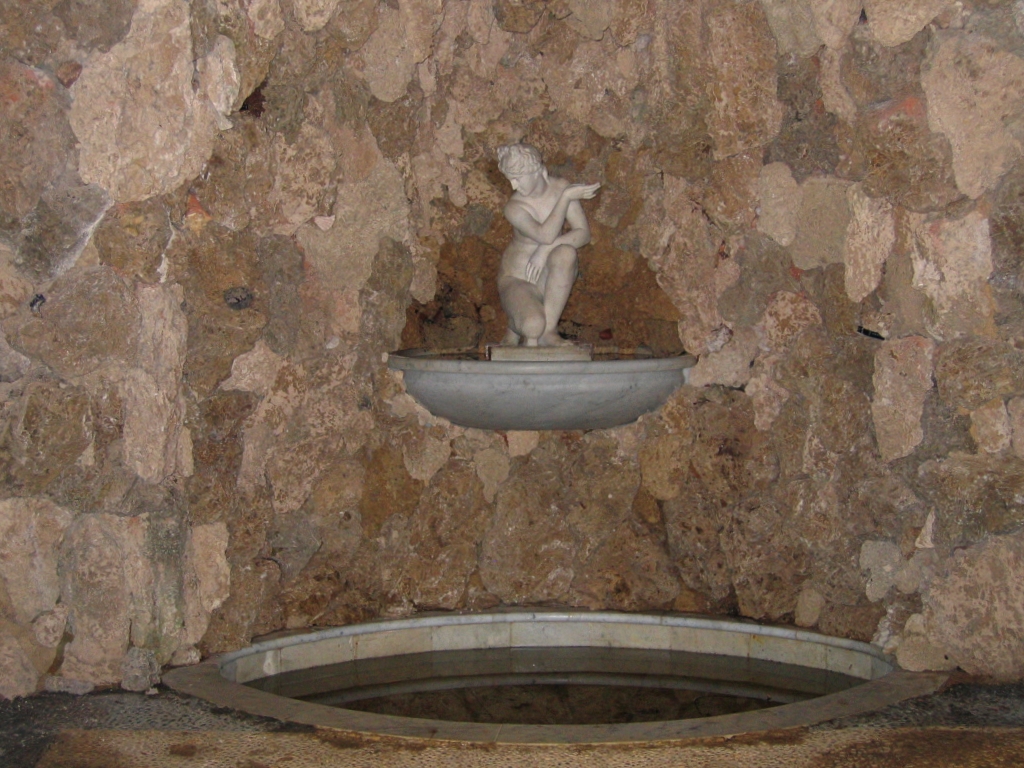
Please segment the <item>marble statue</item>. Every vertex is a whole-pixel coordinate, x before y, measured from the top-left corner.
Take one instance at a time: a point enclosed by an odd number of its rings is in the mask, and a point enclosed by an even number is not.
[[[530,145],[520,143],[502,146],[498,150],[499,168],[509,180],[514,192],[503,211],[514,230],[513,240],[503,254],[498,277],[498,285],[502,306],[508,318],[508,330],[501,345],[548,346],[572,345],[558,334],[557,325],[577,275],[577,250],[590,242],[590,229],[579,200],[593,198],[601,184],[571,184],[563,179],[549,176],[539,151]]]

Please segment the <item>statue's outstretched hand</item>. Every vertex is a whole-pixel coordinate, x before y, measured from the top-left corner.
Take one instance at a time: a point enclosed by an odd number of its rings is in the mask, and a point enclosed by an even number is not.
[[[600,183],[595,183],[591,184],[572,184],[566,187],[562,194],[565,197],[571,200],[591,199],[595,196],[601,185]]]

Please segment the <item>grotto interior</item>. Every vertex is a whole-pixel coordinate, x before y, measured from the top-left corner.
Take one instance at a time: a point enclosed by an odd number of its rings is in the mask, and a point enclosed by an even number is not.
[[[959,669],[996,681],[1024,678],[1024,2],[982,0],[1,0],[0,22],[0,697],[105,687],[147,690],[166,665],[189,665],[268,633],[438,612],[530,606],[735,616],[877,643],[905,670]],[[384,353],[406,347],[463,348],[499,340],[506,329],[495,278],[511,229],[501,212],[511,191],[495,160],[497,146],[521,140],[540,148],[554,175],[603,185],[584,205],[593,235],[558,330],[568,339],[698,358],[689,381],[659,410],[617,429],[530,432],[466,429],[433,417],[410,398]]]

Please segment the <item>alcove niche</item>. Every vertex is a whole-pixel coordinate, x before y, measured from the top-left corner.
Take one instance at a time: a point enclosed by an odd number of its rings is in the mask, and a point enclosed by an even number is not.
[[[1024,583],[1024,359],[1022,82],[1024,42],[1014,4],[993,2],[822,3],[518,0],[67,1],[5,4],[0,29],[0,475],[0,694],[11,698],[40,690],[147,689],[166,668],[241,649],[268,633],[346,626],[370,620],[519,609],[722,615],[879,645],[888,665],[1018,679],[1024,670],[1019,585]],[[586,431],[496,431],[457,428],[418,409],[385,358],[400,347],[464,348],[499,339],[505,327],[493,277],[511,233],[501,213],[510,191],[495,162],[496,147],[520,139],[538,146],[553,174],[603,186],[584,206],[594,234],[560,329],[565,336],[597,345],[698,357],[688,385],[632,426]]]

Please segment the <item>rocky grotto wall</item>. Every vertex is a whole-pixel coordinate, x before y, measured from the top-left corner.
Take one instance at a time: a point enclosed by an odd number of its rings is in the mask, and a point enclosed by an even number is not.
[[[114,684],[145,690],[163,666],[242,646],[260,633],[430,611],[534,605],[733,614],[879,642],[909,669],[954,667],[1002,679],[1024,675],[1024,1],[1002,0],[196,0],[3,0],[0,4],[0,381],[2,396],[0,535],[0,696]],[[382,357],[399,346],[463,347],[500,338],[503,320],[493,280],[509,231],[500,210],[510,190],[495,166],[495,147],[520,138],[539,146],[558,175],[604,184],[587,209],[595,233],[561,329],[576,339],[700,355],[693,381],[659,412],[621,429],[583,433],[486,433],[437,422],[410,400]]]

